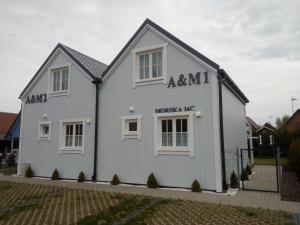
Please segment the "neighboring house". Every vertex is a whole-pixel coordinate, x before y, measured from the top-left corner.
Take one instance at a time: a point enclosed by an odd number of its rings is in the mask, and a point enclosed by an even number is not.
[[[5,112],[0,112],[0,160],[5,159],[6,159],[7,153],[10,150],[10,146],[11,142],[5,138],[9,131],[12,125],[16,119],[17,118],[17,114]]]
[[[15,120],[12,124],[10,128],[5,137],[5,139],[10,141],[10,148],[9,152],[12,153],[14,153],[17,157],[19,147],[19,143],[20,129],[21,116],[21,112],[20,111]]]
[[[291,133],[297,130],[298,129],[300,129],[300,109],[297,109],[295,113],[291,116],[287,122],[286,121],[285,127],[288,132]]]
[[[276,130],[276,128],[269,123],[266,122],[262,127],[257,130],[256,130],[255,134],[258,138],[258,147],[273,148],[274,144],[274,137]]]
[[[248,148],[251,149],[256,148],[258,145],[258,138],[255,134],[257,130],[261,128],[254,120],[247,116],[246,118],[247,134]]]
[[[146,184],[148,175],[153,172],[161,186],[190,188],[192,182],[196,179],[200,182],[203,189],[220,192],[225,189],[229,178],[226,174],[225,149],[247,148],[247,143],[245,106],[248,100],[242,92],[223,69],[217,64],[183,42],[147,18],[109,66],[91,58],[62,44],[58,44],[20,95],[22,102],[21,130],[18,175],[24,175],[25,168],[30,165],[36,176],[50,177],[54,169],[58,169],[62,178],[75,179],[82,170],[87,178],[96,181],[110,181],[115,173],[123,183]]]

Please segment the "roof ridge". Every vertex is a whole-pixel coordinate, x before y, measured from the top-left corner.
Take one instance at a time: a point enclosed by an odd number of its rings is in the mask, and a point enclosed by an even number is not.
[[[64,44],[60,43],[58,44],[60,45],[68,50],[69,49],[78,53],[95,61],[104,65],[104,66],[108,66],[108,65],[98,60],[83,53],[78,51],[79,50],[76,50]]]

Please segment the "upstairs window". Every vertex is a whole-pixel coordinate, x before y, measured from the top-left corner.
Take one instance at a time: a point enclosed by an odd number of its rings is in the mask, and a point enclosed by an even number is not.
[[[48,94],[49,96],[56,95],[64,95],[69,93],[70,86],[70,82],[69,71],[70,66],[68,65],[69,66],[64,66],[57,68],[51,68],[49,74]]]
[[[132,50],[133,56],[133,89],[137,86],[162,83],[167,83],[167,59],[166,61],[167,55],[167,49],[168,43],[161,43],[161,44],[134,49]]]
[[[162,77],[162,49],[158,49],[158,50],[151,51],[144,53],[137,54],[139,55],[139,79],[142,80],[147,80],[151,79],[160,78]]]

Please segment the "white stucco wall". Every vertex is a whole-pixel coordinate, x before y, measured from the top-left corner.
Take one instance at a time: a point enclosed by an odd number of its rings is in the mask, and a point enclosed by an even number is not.
[[[49,97],[46,103],[25,104],[26,98],[22,103],[22,123],[21,127],[22,131],[21,142],[21,151],[19,160],[20,166],[24,163],[30,163],[35,176],[43,176],[50,177],[55,167],[59,170],[61,177],[76,179],[80,171],[83,171],[88,179],[91,179],[92,172],[94,145],[94,126],[95,96],[95,86],[87,76],[65,54],[59,53],[48,66],[51,67],[60,66],[65,64],[72,63],[70,73],[70,96]],[[91,119],[91,123],[86,125],[84,149],[84,154],[59,154],[60,126],[60,120],[69,119],[83,119]],[[38,123],[43,121],[52,121],[51,136],[51,141],[38,141]],[[30,91],[28,95],[47,93],[48,81],[48,70],[45,70],[38,81]],[[47,119],[42,118],[44,114],[47,114]]]

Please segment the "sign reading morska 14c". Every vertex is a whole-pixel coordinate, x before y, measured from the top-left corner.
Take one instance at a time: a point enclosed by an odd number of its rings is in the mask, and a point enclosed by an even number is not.
[[[184,77],[186,76],[182,74],[180,74],[178,79],[177,82],[175,82],[173,77],[171,76],[167,87],[170,88],[174,88],[177,86],[181,87],[179,86],[194,85],[200,85],[202,80],[203,83],[209,83],[208,76],[208,72],[206,71],[202,73],[204,74],[202,75],[201,76],[201,72],[198,72],[194,75],[191,73],[188,74],[188,78]]]

